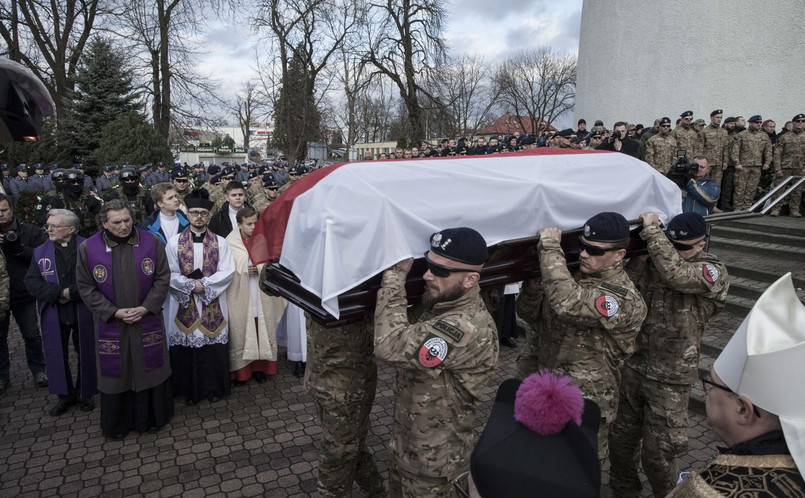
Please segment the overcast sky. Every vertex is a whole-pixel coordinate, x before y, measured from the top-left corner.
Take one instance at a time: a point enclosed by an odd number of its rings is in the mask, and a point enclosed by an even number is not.
[[[582,0],[557,1],[553,0],[538,0],[515,2],[503,2],[491,0],[452,0],[447,7],[445,36],[450,53],[454,55],[479,55],[490,61],[515,51],[548,46],[562,53],[577,53],[578,49]],[[221,83],[221,93],[224,98],[233,99],[241,82],[254,77],[253,63],[256,43],[252,37],[243,35],[250,32],[248,26],[238,27],[217,23],[207,27],[202,47],[207,53],[199,66],[201,72],[210,75]]]

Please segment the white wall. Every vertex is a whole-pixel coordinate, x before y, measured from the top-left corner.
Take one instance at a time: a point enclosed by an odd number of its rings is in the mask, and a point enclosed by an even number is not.
[[[724,117],[742,115],[747,118],[755,113],[776,120],[778,132],[786,122],[805,108],[805,2],[798,0],[751,1],[747,0],[641,0],[583,0],[578,67],[577,97],[573,123],[583,117],[591,128],[595,119],[602,119],[609,129],[618,119],[650,126],[657,117],[668,116],[674,121],[683,111],[692,110],[695,118],[703,118],[708,123],[711,110],[723,108]]]

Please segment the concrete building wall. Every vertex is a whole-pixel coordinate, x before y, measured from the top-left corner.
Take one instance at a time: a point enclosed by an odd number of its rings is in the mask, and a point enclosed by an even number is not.
[[[602,119],[609,129],[616,120],[651,125],[656,117],[668,116],[674,121],[683,111],[690,110],[708,122],[711,110],[723,108],[725,117],[758,114],[776,121],[778,130],[796,114],[805,111],[805,0],[752,1],[748,0],[641,0],[583,0],[578,66],[577,98],[573,119],[585,118],[589,128],[595,119]]]

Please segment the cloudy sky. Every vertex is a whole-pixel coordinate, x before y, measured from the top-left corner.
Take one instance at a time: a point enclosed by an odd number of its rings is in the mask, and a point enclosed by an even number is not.
[[[452,55],[480,55],[489,61],[511,52],[547,46],[564,53],[577,53],[578,48],[582,0],[569,0],[565,1],[545,0],[518,2],[503,2],[491,0],[451,0],[447,6],[445,37]],[[209,26],[205,32],[202,48],[207,52],[199,66],[200,71],[221,82],[221,93],[224,98],[233,99],[241,82],[254,77],[255,35],[242,36],[250,31],[248,26],[234,27],[230,24],[215,23]]]

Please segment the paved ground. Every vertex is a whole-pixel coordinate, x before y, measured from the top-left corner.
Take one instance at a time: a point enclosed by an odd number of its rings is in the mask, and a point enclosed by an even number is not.
[[[281,361],[279,373],[264,384],[249,383],[235,389],[230,397],[214,405],[205,402],[189,407],[178,401],[174,419],[157,434],[133,433],[123,442],[108,442],[99,431],[99,408],[88,414],[75,409],[58,418],[48,417],[47,412],[55,402],[55,397],[36,387],[25,365],[21,336],[14,326],[9,335],[12,363],[11,387],[0,399],[0,496],[172,496],[309,496],[315,494],[317,425],[311,400],[292,373],[292,365]],[[392,421],[392,371],[382,367],[368,442],[385,476],[390,456],[385,449]],[[701,416],[691,413],[690,454],[684,459],[688,467],[700,467],[715,454],[713,439]],[[502,348],[500,362],[492,383],[496,386],[512,375],[518,350]],[[477,427],[480,433],[489,410],[495,389],[486,389],[484,408]]]

